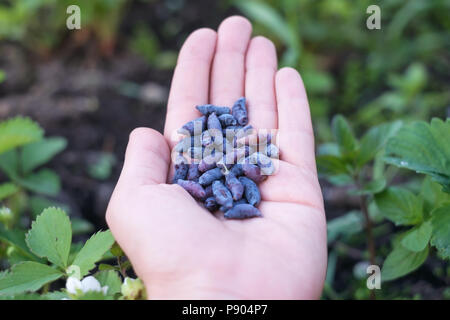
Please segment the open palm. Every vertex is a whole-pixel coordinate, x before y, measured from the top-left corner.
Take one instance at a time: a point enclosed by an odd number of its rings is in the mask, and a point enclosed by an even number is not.
[[[278,71],[276,52],[273,43],[262,37],[251,38],[251,24],[243,17],[231,17],[222,22],[217,32],[209,29],[200,29],[191,34],[181,49],[170,92],[164,136],[151,129],[141,128],[134,130],[130,137],[122,173],[107,210],[107,221],[115,237],[130,259],[137,273],[145,282],[149,298],[223,299],[286,299],[319,298],[322,289],[326,267],[326,228],[322,197],[315,166],[313,133],[306,93],[299,74],[293,69],[285,68]],[[180,186],[166,183],[171,173],[170,149],[174,143],[171,139],[172,133],[184,123],[199,116],[194,105],[209,103],[220,105],[230,105],[241,96],[247,97],[250,123],[255,128],[278,129],[281,154],[278,172],[259,185],[263,199],[259,207],[264,217],[245,220],[224,220],[212,215],[202,207]]]

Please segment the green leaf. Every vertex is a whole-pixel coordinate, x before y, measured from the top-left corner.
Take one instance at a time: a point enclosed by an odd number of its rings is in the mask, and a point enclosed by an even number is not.
[[[450,202],[450,194],[443,191],[441,185],[434,181],[427,175],[423,182],[421,188],[420,194],[424,200],[424,206],[425,212],[431,213],[432,210],[440,206],[446,202]]]
[[[19,178],[14,180],[19,184],[25,188],[37,193],[53,196],[57,195],[60,191],[61,185],[59,177],[53,170],[47,169],[41,169],[40,171],[31,174],[23,178]]]
[[[386,161],[391,164],[431,176],[432,178],[443,186],[445,191],[450,193],[450,143],[448,143],[450,135],[450,118],[443,122],[441,119],[433,118],[430,124],[423,122],[416,122],[408,126],[403,127],[396,135],[389,140],[386,149]]]
[[[54,137],[50,138],[46,138],[36,142],[24,146],[21,155],[21,168],[24,174],[30,173],[34,169],[39,166],[47,162],[60,152],[66,147],[67,143],[66,139],[61,137]]]
[[[96,274],[95,277],[100,283],[102,287],[107,286],[108,286],[107,295],[114,295],[120,292],[121,288],[122,282],[119,275],[116,271],[110,270],[108,271],[101,271]]]
[[[35,262],[23,262],[12,267],[10,272],[8,273],[0,279],[0,295],[13,295],[25,292],[33,292],[39,290],[43,285],[56,280],[63,276],[63,273],[49,266]]]
[[[401,121],[397,121],[395,122],[382,124],[372,128],[361,138],[360,144],[360,148],[357,155],[356,160],[359,166],[361,166],[370,161],[375,157],[378,152],[380,152],[385,145],[389,138],[395,135],[401,127],[403,125]]]
[[[450,202],[441,207],[434,210],[431,214],[431,221],[433,228],[433,233],[431,239],[431,244],[437,248],[441,256],[445,259],[450,259]]]
[[[1,154],[0,155],[0,169],[12,180],[13,180],[17,179],[18,175],[18,154],[17,150],[12,150]]]
[[[405,235],[401,241],[401,244],[407,249],[415,252],[419,252],[425,249],[428,244],[432,234],[433,229],[430,221],[426,221],[411,230]]]
[[[0,222],[0,242],[2,241],[10,245],[15,247],[21,254],[31,260],[40,261],[35,255],[31,253],[25,241],[25,232],[18,230],[6,230]]]
[[[330,243],[337,239],[340,236],[349,236],[356,233],[360,232],[363,228],[363,224],[362,213],[358,211],[352,211],[348,213],[337,218],[333,219],[327,223],[327,239],[328,243]]]
[[[403,188],[395,187],[391,187],[381,193],[375,194],[375,200],[376,204],[383,216],[395,223],[397,225],[414,225],[420,223],[422,220],[422,199],[416,196],[411,192]]]
[[[11,183],[2,183],[4,184],[0,184],[0,201],[16,193],[19,189],[15,184]]]
[[[385,189],[386,185],[386,180],[383,176],[382,178],[376,179],[366,184],[359,190],[351,190],[351,194],[360,195],[370,195],[379,193]]]
[[[71,245],[72,233],[71,224],[67,215],[63,210],[52,207],[44,210],[32,224],[32,228],[28,233],[26,237],[26,241],[31,250],[37,255],[41,257],[46,257],[51,262],[66,269]]]
[[[99,232],[95,234],[88,240],[80,251],[75,258],[72,264],[78,266],[80,269],[80,276],[82,277],[86,275],[89,271],[95,267],[95,263],[101,260],[103,256],[111,247],[114,243],[114,239],[110,231]]]
[[[60,203],[52,199],[50,199],[40,196],[33,196],[29,198],[29,205],[31,210],[32,216],[35,219],[38,215],[42,213],[43,210],[49,207],[56,207],[60,208],[68,214],[70,214],[70,208],[68,205]],[[72,219],[72,231],[73,229],[74,231],[74,219]],[[74,235],[76,233],[73,231]]]
[[[336,115],[332,121],[332,131],[335,139],[338,144],[341,155],[346,155],[351,154],[356,151],[357,145],[357,141],[351,128],[349,124],[345,118],[341,115]]]
[[[317,164],[319,173],[328,176],[344,174],[350,173],[345,162],[342,158],[337,156],[331,155],[319,155],[321,156],[317,156]]]
[[[427,257],[429,249],[428,246],[423,250],[418,252],[411,251],[407,249],[400,244],[397,244],[394,248],[394,250],[389,254],[384,262],[382,269],[381,276],[382,281],[389,281],[403,276],[415,270],[423,264]]]
[[[43,135],[43,131],[39,125],[35,122],[28,118],[20,117],[16,117],[7,120],[0,123],[0,153],[10,150],[16,147],[24,145],[41,139]]]

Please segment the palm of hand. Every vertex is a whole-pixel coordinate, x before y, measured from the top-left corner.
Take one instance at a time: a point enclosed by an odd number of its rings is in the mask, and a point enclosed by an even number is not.
[[[320,188],[315,169],[313,137],[306,95],[299,75],[293,69],[283,69],[276,72],[276,54],[272,43],[261,36],[250,40],[251,27],[247,20],[233,16],[223,22],[217,33],[208,29],[200,29],[190,36],[181,50],[170,93],[164,137],[152,129],[137,129],[131,135],[123,170],[107,211],[108,224],[117,240],[129,257],[137,273],[145,281],[150,298],[318,298],[322,289],[326,266],[326,235],[325,220]],[[195,105],[209,102],[220,105],[230,105],[237,98],[244,95],[248,98],[250,123],[256,128],[274,128],[278,130],[281,155],[276,174],[260,184],[262,200],[259,208],[264,217],[241,221],[216,219],[179,186],[165,183],[170,171],[170,158],[171,134],[184,123],[196,117]]]

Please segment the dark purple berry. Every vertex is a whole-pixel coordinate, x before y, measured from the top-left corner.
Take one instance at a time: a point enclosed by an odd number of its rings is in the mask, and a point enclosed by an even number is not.
[[[215,168],[205,172],[201,175],[199,179],[199,183],[203,186],[209,185],[213,183],[215,181],[221,178],[223,175],[220,168]]]
[[[212,186],[213,185],[208,185],[208,186],[204,188],[206,193],[206,198],[211,197],[213,197]]]
[[[246,199],[247,199],[248,203],[254,206],[258,206],[261,200],[261,196],[258,188],[256,184],[250,179],[246,177],[238,177],[239,181],[244,185],[245,191],[244,191]]]
[[[179,179],[177,182],[177,184],[184,188],[190,195],[197,199],[204,199],[206,195],[206,193],[202,186],[197,182]]]
[[[216,114],[216,113],[213,112],[208,116],[207,125],[208,130],[216,130],[221,133],[222,133],[222,127],[220,122]]]
[[[211,104],[206,104],[204,105],[200,105],[196,106],[196,109],[201,113],[204,115],[208,115],[214,112],[216,115],[229,114],[231,113],[231,111],[229,107],[216,106]]]
[[[225,177],[225,183],[228,189],[231,191],[233,199],[234,200],[236,201],[242,198],[244,191],[244,187],[240,181],[238,179],[233,173],[229,172]]]
[[[236,205],[225,213],[224,217],[228,219],[242,219],[262,216],[261,212],[256,208],[253,206],[249,204],[239,204],[237,205]]]
[[[216,162],[223,157],[221,153],[215,153],[204,157],[200,162],[198,168],[200,172],[205,172],[216,167]]]
[[[242,167],[242,171],[245,176],[257,183],[261,182],[267,179],[267,176],[261,174],[261,168],[256,165],[248,163],[245,163],[241,165]]]
[[[248,118],[246,106],[246,101],[244,97],[240,97],[234,104],[232,108],[232,114],[235,119],[236,119],[238,124],[241,125],[247,125],[248,123]]]
[[[235,118],[232,115],[228,114],[223,114],[218,117],[220,122],[221,122],[222,127],[224,127],[233,126],[237,124],[237,122]]]
[[[222,182],[215,180],[212,185],[213,194],[215,198],[217,203],[227,209],[231,208],[233,203],[233,199],[231,194],[230,192],[225,186]]]
[[[257,164],[261,169],[261,173],[264,175],[271,175],[275,172],[275,167],[271,159],[267,156],[259,152],[256,152],[252,154],[245,160],[247,160],[252,164]]]
[[[211,212],[212,212],[216,211],[218,207],[215,197],[209,197],[205,200],[204,204],[206,209],[207,209]]]
[[[187,177],[186,179],[188,180],[197,181],[200,176],[200,172],[198,170],[198,164],[192,163],[189,166]]]
[[[230,172],[236,176],[237,177],[238,177],[244,174],[243,168],[242,164],[236,164],[231,168]]]
[[[182,126],[182,128],[178,130],[179,133],[184,134],[188,134],[192,136],[201,134],[206,128],[206,124],[207,118],[205,115],[194,120],[188,122]]]

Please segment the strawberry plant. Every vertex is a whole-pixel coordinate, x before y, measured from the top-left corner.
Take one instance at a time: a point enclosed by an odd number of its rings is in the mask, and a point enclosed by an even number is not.
[[[102,231],[94,234],[84,243],[72,243],[72,236],[91,229],[90,223],[80,219],[70,219],[64,210],[56,207],[42,208],[55,202],[50,197],[57,195],[60,190],[60,179],[54,171],[46,168],[40,168],[66,147],[66,140],[58,137],[45,138],[43,130],[38,124],[27,118],[18,117],[0,122],[0,169],[9,180],[0,184],[0,268],[10,267],[5,271],[0,271],[0,299],[136,299],[145,297],[144,287],[140,280],[127,277],[127,271],[131,267],[123,253],[115,243],[111,231]],[[117,262],[112,265],[104,263],[97,266],[98,262],[111,259]],[[29,217],[36,217],[27,233]],[[99,270],[92,277],[88,274],[95,269]],[[43,212],[37,216],[36,210]],[[67,280],[65,286],[61,279]]]

